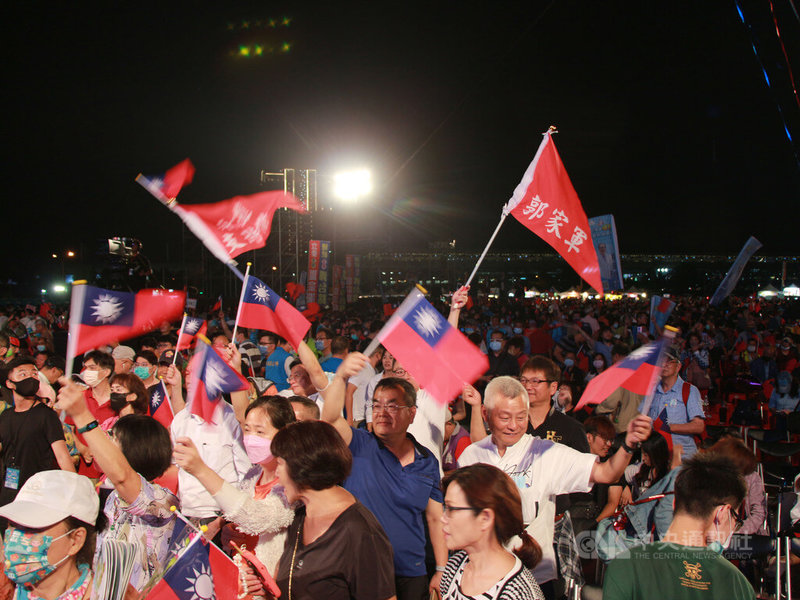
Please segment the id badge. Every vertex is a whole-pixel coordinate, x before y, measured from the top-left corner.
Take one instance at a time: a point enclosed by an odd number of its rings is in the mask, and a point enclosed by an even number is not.
[[[20,474],[20,469],[12,467],[7,467],[5,475],[4,486],[6,488],[13,489],[17,490],[19,486]]]

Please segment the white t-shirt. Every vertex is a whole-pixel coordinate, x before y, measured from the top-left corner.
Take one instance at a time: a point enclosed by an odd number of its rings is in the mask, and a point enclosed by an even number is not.
[[[445,423],[448,418],[447,405],[441,405],[427,392],[420,388],[417,392],[417,408],[414,420],[407,430],[418,442],[432,452],[438,461],[440,474],[442,476],[442,459]]]
[[[519,488],[522,500],[523,518],[527,531],[541,546],[543,557],[532,573],[540,584],[557,578],[555,556],[553,548],[555,507],[555,495],[577,492],[589,492],[593,486],[590,480],[592,469],[597,459],[596,455],[582,453],[561,444],[524,434],[519,442],[507,448],[504,455],[500,456],[491,436],[472,444],[465,449],[458,460],[459,467],[480,463],[496,466],[508,474]]]
[[[364,420],[366,415],[366,406],[367,400],[366,395],[369,382],[375,375],[375,370],[371,364],[367,363],[360,372],[349,379],[348,383],[356,386],[353,396],[353,421],[358,422]]]

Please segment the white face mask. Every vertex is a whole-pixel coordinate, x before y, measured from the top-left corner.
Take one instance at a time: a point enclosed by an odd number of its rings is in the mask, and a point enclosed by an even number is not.
[[[601,360],[594,360],[593,363],[594,367],[599,370],[600,369],[604,366],[604,362]]]
[[[88,386],[93,387],[97,386],[100,383],[107,377],[103,376],[100,376],[99,371],[89,370],[84,370],[81,374],[82,379]]]

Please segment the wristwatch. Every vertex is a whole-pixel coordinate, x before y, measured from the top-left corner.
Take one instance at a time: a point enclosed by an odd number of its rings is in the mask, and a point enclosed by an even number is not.
[[[97,420],[93,420],[86,425],[77,429],[78,434],[84,434],[100,426]]]
[[[634,447],[628,446],[626,442],[623,440],[621,447],[623,450],[629,454],[634,454],[638,448],[639,444],[634,444]]]

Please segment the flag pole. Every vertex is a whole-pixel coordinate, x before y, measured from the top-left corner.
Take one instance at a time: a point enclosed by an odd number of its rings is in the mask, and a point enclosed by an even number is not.
[[[233,331],[233,340],[230,341],[235,344],[235,340],[237,331],[241,308],[246,290],[247,279],[249,275],[250,268],[252,263],[247,261],[245,274],[243,280],[242,289],[239,304],[237,310],[237,314]]]
[[[187,317],[187,313],[185,312],[184,312],[181,324],[178,335],[179,340],[180,340],[180,336],[184,329],[186,322]],[[176,349],[173,356],[172,366],[175,367],[178,353],[177,347]]]
[[[674,327],[667,325],[665,325],[662,337],[666,339],[667,343],[662,346],[657,362],[658,367],[656,379],[659,376],[663,368],[663,360],[666,346],[672,343],[678,330]],[[641,414],[647,416],[649,413],[654,396],[657,383],[650,386],[650,390],[649,392],[643,401]]]
[[[472,272],[464,285],[469,286],[477,271],[484,259],[489,249],[496,237],[509,212],[506,204],[503,209],[502,215],[500,220],[490,239],[479,258]]]
[[[87,284],[87,280],[79,280],[73,282],[71,294],[69,323],[65,370],[65,377],[70,378],[72,374],[77,340],[77,330],[81,321],[84,306],[85,294],[85,288],[78,288]]]

